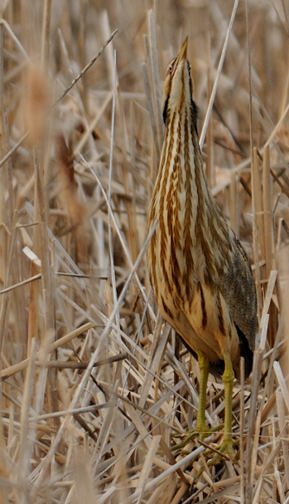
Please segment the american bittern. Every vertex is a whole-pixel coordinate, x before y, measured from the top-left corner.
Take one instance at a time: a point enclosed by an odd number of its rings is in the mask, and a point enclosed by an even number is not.
[[[187,38],[177,56],[169,66],[165,80],[163,117],[165,124],[165,135],[159,167],[149,212],[149,227],[156,221],[156,229],[150,242],[148,255],[151,281],[161,315],[176,331],[198,360],[200,369],[199,400],[196,429],[202,438],[206,432],[205,413],[207,379],[210,369],[223,370],[224,395],[225,401],[224,433],[221,449],[232,452],[232,392],[234,376],[239,372],[240,356],[244,356],[246,376],[250,373],[257,326],[255,286],[246,254],[212,197],[206,181],[198,138],[196,106],[192,98],[192,84],[187,56]]]

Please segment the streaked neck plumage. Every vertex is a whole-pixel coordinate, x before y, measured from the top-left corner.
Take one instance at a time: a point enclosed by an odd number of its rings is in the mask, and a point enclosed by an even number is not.
[[[176,282],[179,275],[187,277],[187,288],[190,292],[199,280],[213,279],[216,275],[216,270],[222,266],[223,260],[222,243],[226,243],[225,236],[228,232],[228,228],[209,192],[203,169],[202,158],[198,141],[196,107],[192,99],[192,88],[189,63],[186,59],[186,46],[179,54],[177,59],[171,64],[164,86],[164,119],[166,127],[164,143],[150,211],[150,220],[159,220],[158,230],[160,243],[160,253],[164,260],[164,264],[173,269],[173,276]],[[211,250],[216,251],[213,258]]]

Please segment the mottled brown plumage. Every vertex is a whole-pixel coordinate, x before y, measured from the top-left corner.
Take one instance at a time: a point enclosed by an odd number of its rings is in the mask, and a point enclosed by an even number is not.
[[[186,58],[187,38],[181,48],[177,57],[169,66],[164,85],[164,110],[165,134],[160,163],[149,212],[149,227],[156,221],[156,230],[150,242],[148,256],[151,281],[161,315],[177,332],[186,344],[198,357],[201,371],[200,388],[200,402],[196,428],[202,433],[205,429],[205,398],[209,364],[217,369],[223,363],[226,406],[224,434],[224,447],[230,451],[232,446],[231,429],[231,398],[234,373],[239,373],[240,355],[245,357],[247,375],[251,369],[257,324],[255,286],[246,254],[212,197],[206,181],[198,138],[196,106],[192,98],[192,86],[189,63]]]

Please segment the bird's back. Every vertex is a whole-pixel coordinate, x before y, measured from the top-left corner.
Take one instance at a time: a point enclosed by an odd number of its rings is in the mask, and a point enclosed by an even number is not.
[[[240,354],[245,358],[245,367],[246,377],[250,372],[252,367],[253,355],[258,324],[257,317],[257,301],[255,285],[248,258],[241,244],[231,229],[230,229],[231,239],[233,246],[233,253],[227,267],[219,277],[218,286],[229,307],[231,317],[237,329],[240,345]],[[239,369],[235,369],[235,373],[239,374]]]

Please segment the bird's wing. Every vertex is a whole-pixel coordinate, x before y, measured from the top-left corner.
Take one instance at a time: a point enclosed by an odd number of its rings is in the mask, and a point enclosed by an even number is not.
[[[230,314],[236,326],[243,333],[249,344],[250,349],[254,352],[257,327],[257,304],[255,284],[247,256],[241,244],[235,235],[233,237],[233,251],[232,260],[219,279],[219,288],[229,308]]]

